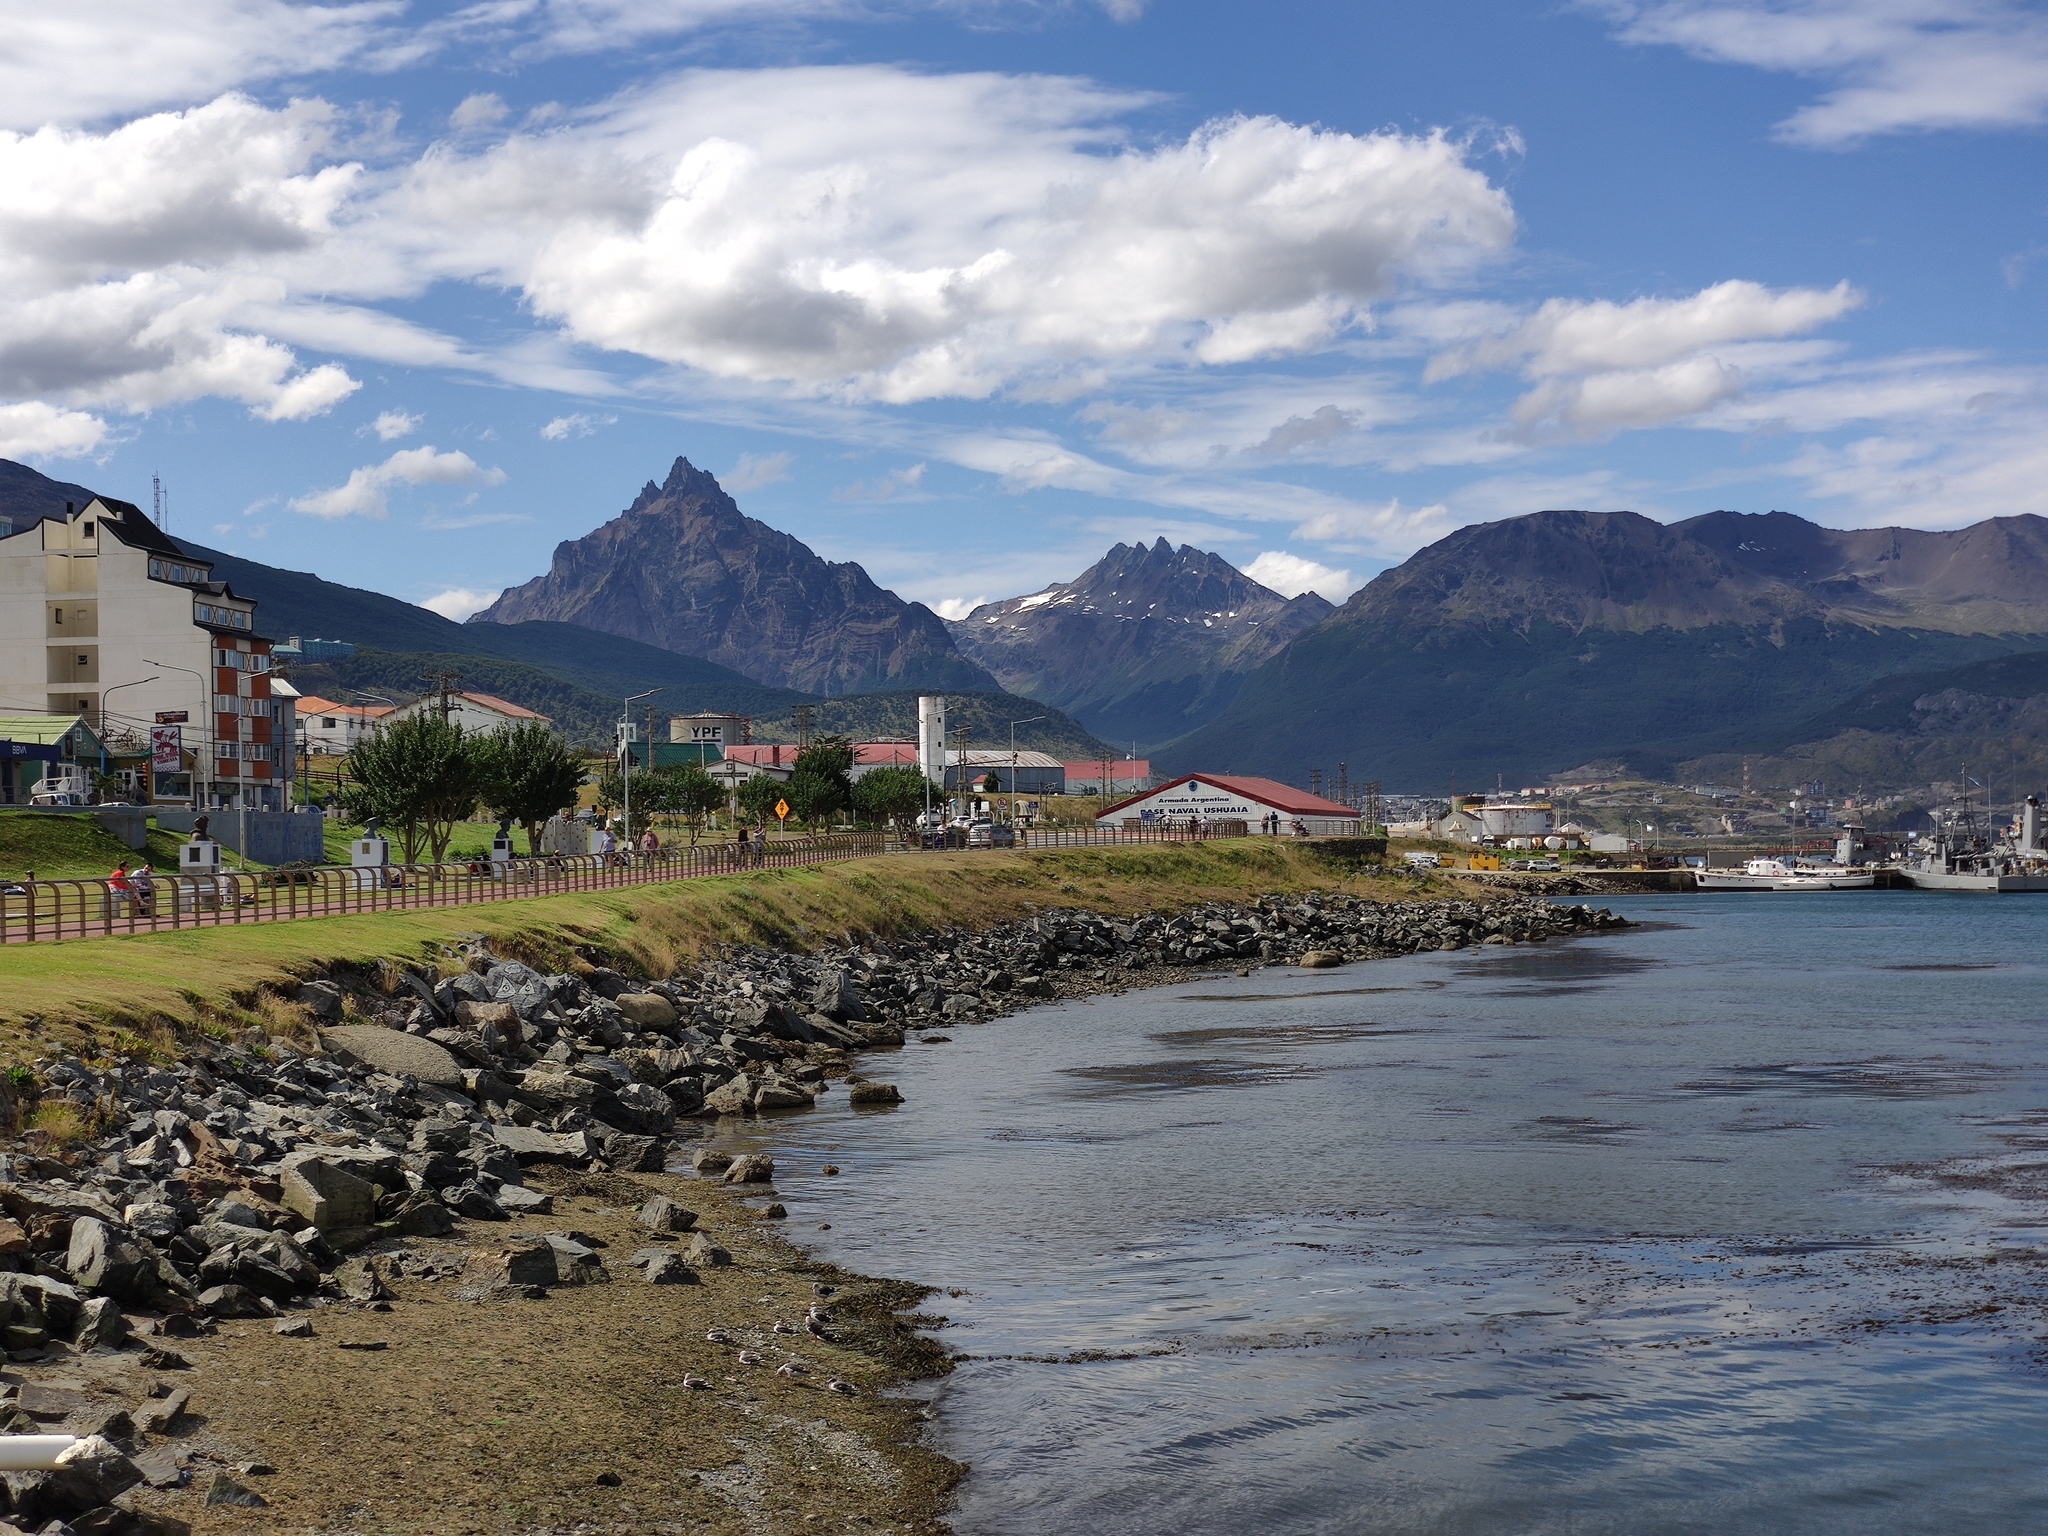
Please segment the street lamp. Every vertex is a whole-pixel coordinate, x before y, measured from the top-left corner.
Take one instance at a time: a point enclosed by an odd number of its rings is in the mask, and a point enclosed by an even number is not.
[[[1010,809],[1009,820],[1014,829],[1016,821],[1016,790],[1017,766],[1016,727],[1021,724],[1034,723],[1048,719],[1049,715],[1010,721],[1011,749]]]
[[[108,737],[108,715],[107,702],[112,693],[128,687],[139,686],[160,680],[160,675],[127,683],[121,684],[105,690],[102,695],[102,708],[99,734],[100,738],[102,758],[102,773],[106,771],[106,744]]]
[[[195,670],[143,657],[145,664],[180,672],[194,677],[201,689],[201,720],[208,723],[201,740],[206,751],[195,752],[195,768],[193,776],[193,808],[196,813],[205,809],[202,793],[202,778],[209,784],[211,780],[210,770],[202,775],[202,768],[210,764],[212,740],[212,699],[204,674]]]
[[[622,753],[623,809],[626,837],[630,849],[632,838],[630,811],[630,773],[632,761],[629,737],[631,721],[631,707],[635,702],[662,692],[664,688],[657,688],[624,698],[619,746]],[[650,767],[652,764],[652,744],[650,740]]]

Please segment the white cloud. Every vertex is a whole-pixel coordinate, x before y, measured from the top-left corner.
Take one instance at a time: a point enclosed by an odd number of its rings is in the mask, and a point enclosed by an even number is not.
[[[36,400],[0,405],[0,458],[59,458],[83,456],[96,450],[108,436],[107,423],[88,413],[60,409]]]
[[[602,427],[617,423],[617,416],[597,417],[583,412],[557,417],[551,420],[540,429],[540,436],[546,441],[562,441],[574,437],[590,436]]]
[[[384,215],[433,247],[432,263],[450,274],[503,283],[581,342],[743,380],[899,403],[943,396],[975,397],[1088,360],[1226,362],[1320,348],[1405,278],[1442,278],[1504,249],[1515,229],[1507,198],[1467,162],[1465,145],[1442,135],[1343,134],[1263,118],[1221,120],[1157,149],[1124,148],[1118,118],[1143,100],[1072,80],[981,75],[925,76],[875,65],[689,74],[560,129],[518,134],[471,157],[441,152],[420,162]]]
[[[1265,551],[1244,568],[1246,576],[1289,599],[1308,591],[1314,591],[1333,603],[1342,604],[1356,587],[1349,570],[1337,570],[1285,551]]]
[[[925,464],[919,463],[904,468],[893,470],[869,480],[858,481],[834,491],[834,498],[841,501],[876,502],[899,499],[917,490],[921,484],[926,468]]]
[[[743,453],[731,470],[720,479],[727,492],[743,492],[758,489],[787,480],[794,456],[786,451],[763,455]]]
[[[1296,536],[1348,550],[1374,553],[1419,548],[1448,533],[1455,524],[1448,507],[1441,502],[1408,509],[1398,497],[1380,506],[1345,503],[1320,510],[1299,524],[1294,531]]]
[[[958,621],[963,619],[977,607],[989,600],[984,595],[972,598],[950,597],[941,600],[931,605],[934,612],[942,619]]]
[[[336,66],[362,53],[378,36],[379,26],[403,13],[402,0],[352,4],[306,4],[280,0],[92,0],[90,4],[38,5],[19,0],[5,7],[6,48],[0,50],[0,126],[35,128],[54,123],[78,123],[205,98],[249,82],[310,74]]]
[[[417,605],[443,617],[459,623],[493,603],[499,594],[494,591],[486,591],[457,587],[452,587],[422,601]]]
[[[233,323],[238,304],[277,291],[278,278],[262,269],[322,241],[357,178],[357,166],[312,167],[326,140],[329,113],[316,102],[272,112],[237,96],[201,108],[142,119],[102,135],[50,128],[28,135],[0,131],[0,393],[140,412],[209,395],[241,400],[265,420],[303,419],[324,412],[359,386],[335,363],[304,369],[289,348]]]
[[[1474,372],[1515,366],[1538,386],[1518,400],[1509,414],[1522,434],[1596,438],[1621,430],[1653,427],[1694,416],[1743,392],[1742,358],[1782,363],[1788,354],[1745,350],[1755,343],[1805,334],[1861,305],[1862,296],[1845,281],[1830,290],[1798,289],[1775,291],[1749,281],[1727,281],[1678,300],[1643,298],[1624,303],[1554,299],[1504,331],[1437,355],[1425,369],[1425,383]]]
[[[504,120],[511,111],[503,99],[494,93],[476,93],[465,98],[449,114],[449,126],[459,131],[488,128]]]
[[[430,445],[396,452],[382,464],[357,468],[343,486],[293,499],[291,509],[327,519],[358,515],[379,519],[388,515],[388,492],[395,484],[479,484],[491,487],[503,483],[507,477],[501,469],[483,469],[461,451],[441,453]]]
[[[1700,58],[1832,81],[1834,88],[1778,125],[1778,135],[1789,142],[1822,147],[1849,146],[1872,137],[1911,130],[2028,128],[2048,120],[2048,14],[2023,0],[1648,0],[1585,0],[1616,21],[1624,41],[1678,47]]]
[[[388,410],[379,414],[371,424],[369,430],[374,431],[381,441],[392,441],[409,435],[419,427],[424,417],[399,410]]]

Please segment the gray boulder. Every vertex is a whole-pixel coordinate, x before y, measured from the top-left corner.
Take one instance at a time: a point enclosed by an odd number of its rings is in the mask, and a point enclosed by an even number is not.
[[[66,1268],[81,1287],[130,1301],[144,1301],[156,1287],[156,1258],[122,1230],[92,1217],[81,1217],[73,1222],[69,1248],[66,1257]]]
[[[646,1262],[643,1271],[644,1277],[648,1283],[658,1285],[686,1284],[699,1284],[699,1278],[679,1254],[671,1251],[662,1253]]]
[[[639,1213],[640,1224],[654,1232],[669,1234],[687,1233],[693,1229],[698,1216],[662,1195],[654,1194],[644,1202]]]
[[[849,1104],[854,1107],[873,1107],[894,1105],[902,1102],[902,1095],[896,1085],[876,1082],[862,1082],[853,1085],[848,1092]]]
[[[377,1071],[400,1077],[409,1076],[431,1086],[459,1090],[463,1085],[462,1069],[456,1058],[443,1047],[424,1037],[373,1025],[351,1025],[323,1029],[321,1038],[330,1047]]]
[[[369,1226],[374,1221],[379,1188],[339,1160],[326,1156],[326,1150],[297,1154],[287,1160],[281,1169],[282,1204],[324,1234]]]
[[[830,970],[819,980],[812,994],[812,1010],[837,1023],[865,1021],[868,1016],[853,978],[845,970]]]
[[[673,1029],[677,1017],[674,1004],[659,993],[624,993],[613,999],[615,1005],[635,1027],[641,1030],[663,1033]]]
[[[700,1232],[693,1235],[690,1242],[683,1251],[683,1256],[689,1263],[700,1266],[725,1267],[731,1265],[732,1257],[728,1250],[717,1244],[706,1234]]]
[[[333,983],[321,979],[300,983],[294,998],[317,1018],[324,1020],[340,1021],[344,1012],[344,993]]]
[[[547,1239],[519,1239],[497,1252],[477,1252],[472,1255],[469,1270],[490,1286],[522,1287],[532,1285],[551,1287],[561,1284],[555,1249]]]
[[[130,1325],[116,1302],[109,1297],[93,1297],[81,1307],[77,1326],[73,1336],[75,1344],[82,1351],[98,1348],[117,1349],[130,1335]]]
[[[723,1182],[729,1184],[768,1183],[773,1181],[775,1164],[772,1156],[765,1154],[746,1154],[735,1158],[724,1173]]]
[[[735,1115],[751,1112],[757,1085],[747,1074],[739,1074],[703,1097],[703,1111],[722,1115]]]
[[[673,1130],[676,1112],[674,1102],[659,1089],[639,1082],[630,1082],[598,1097],[592,1105],[592,1113],[606,1124],[631,1133],[650,1136],[666,1136]]]

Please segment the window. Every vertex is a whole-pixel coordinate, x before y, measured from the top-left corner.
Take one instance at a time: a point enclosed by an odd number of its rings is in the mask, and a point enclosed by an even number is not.
[[[61,627],[64,622],[63,609],[59,607],[53,610],[53,621],[56,626]]]
[[[335,729],[337,723],[334,717],[329,716],[321,719],[320,724],[322,729],[329,730]]]
[[[91,522],[82,523],[82,536],[87,539],[92,539],[95,534],[95,525]]]
[[[232,741],[217,741],[215,745],[216,749],[216,759],[221,760],[234,760],[239,758],[241,749],[240,743]]]

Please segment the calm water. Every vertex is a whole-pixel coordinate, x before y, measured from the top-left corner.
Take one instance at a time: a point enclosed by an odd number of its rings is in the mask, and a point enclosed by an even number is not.
[[[1638,1532],[2048,1529],[2048,1247],[2048,899],[1868,895],[1608,900],[1648,926],[1613,936],[1373,963],[1331,972],[1269,971],[1042,1009],[877,1061],[909,1101],[896,1112],[831,1108],[768,1128],[793,1237],[840,1263],[938,1285],[945,1344],[971,1358],[937,1388],[939,1448],[971,1465],[957,1521],[962,1532]]]

